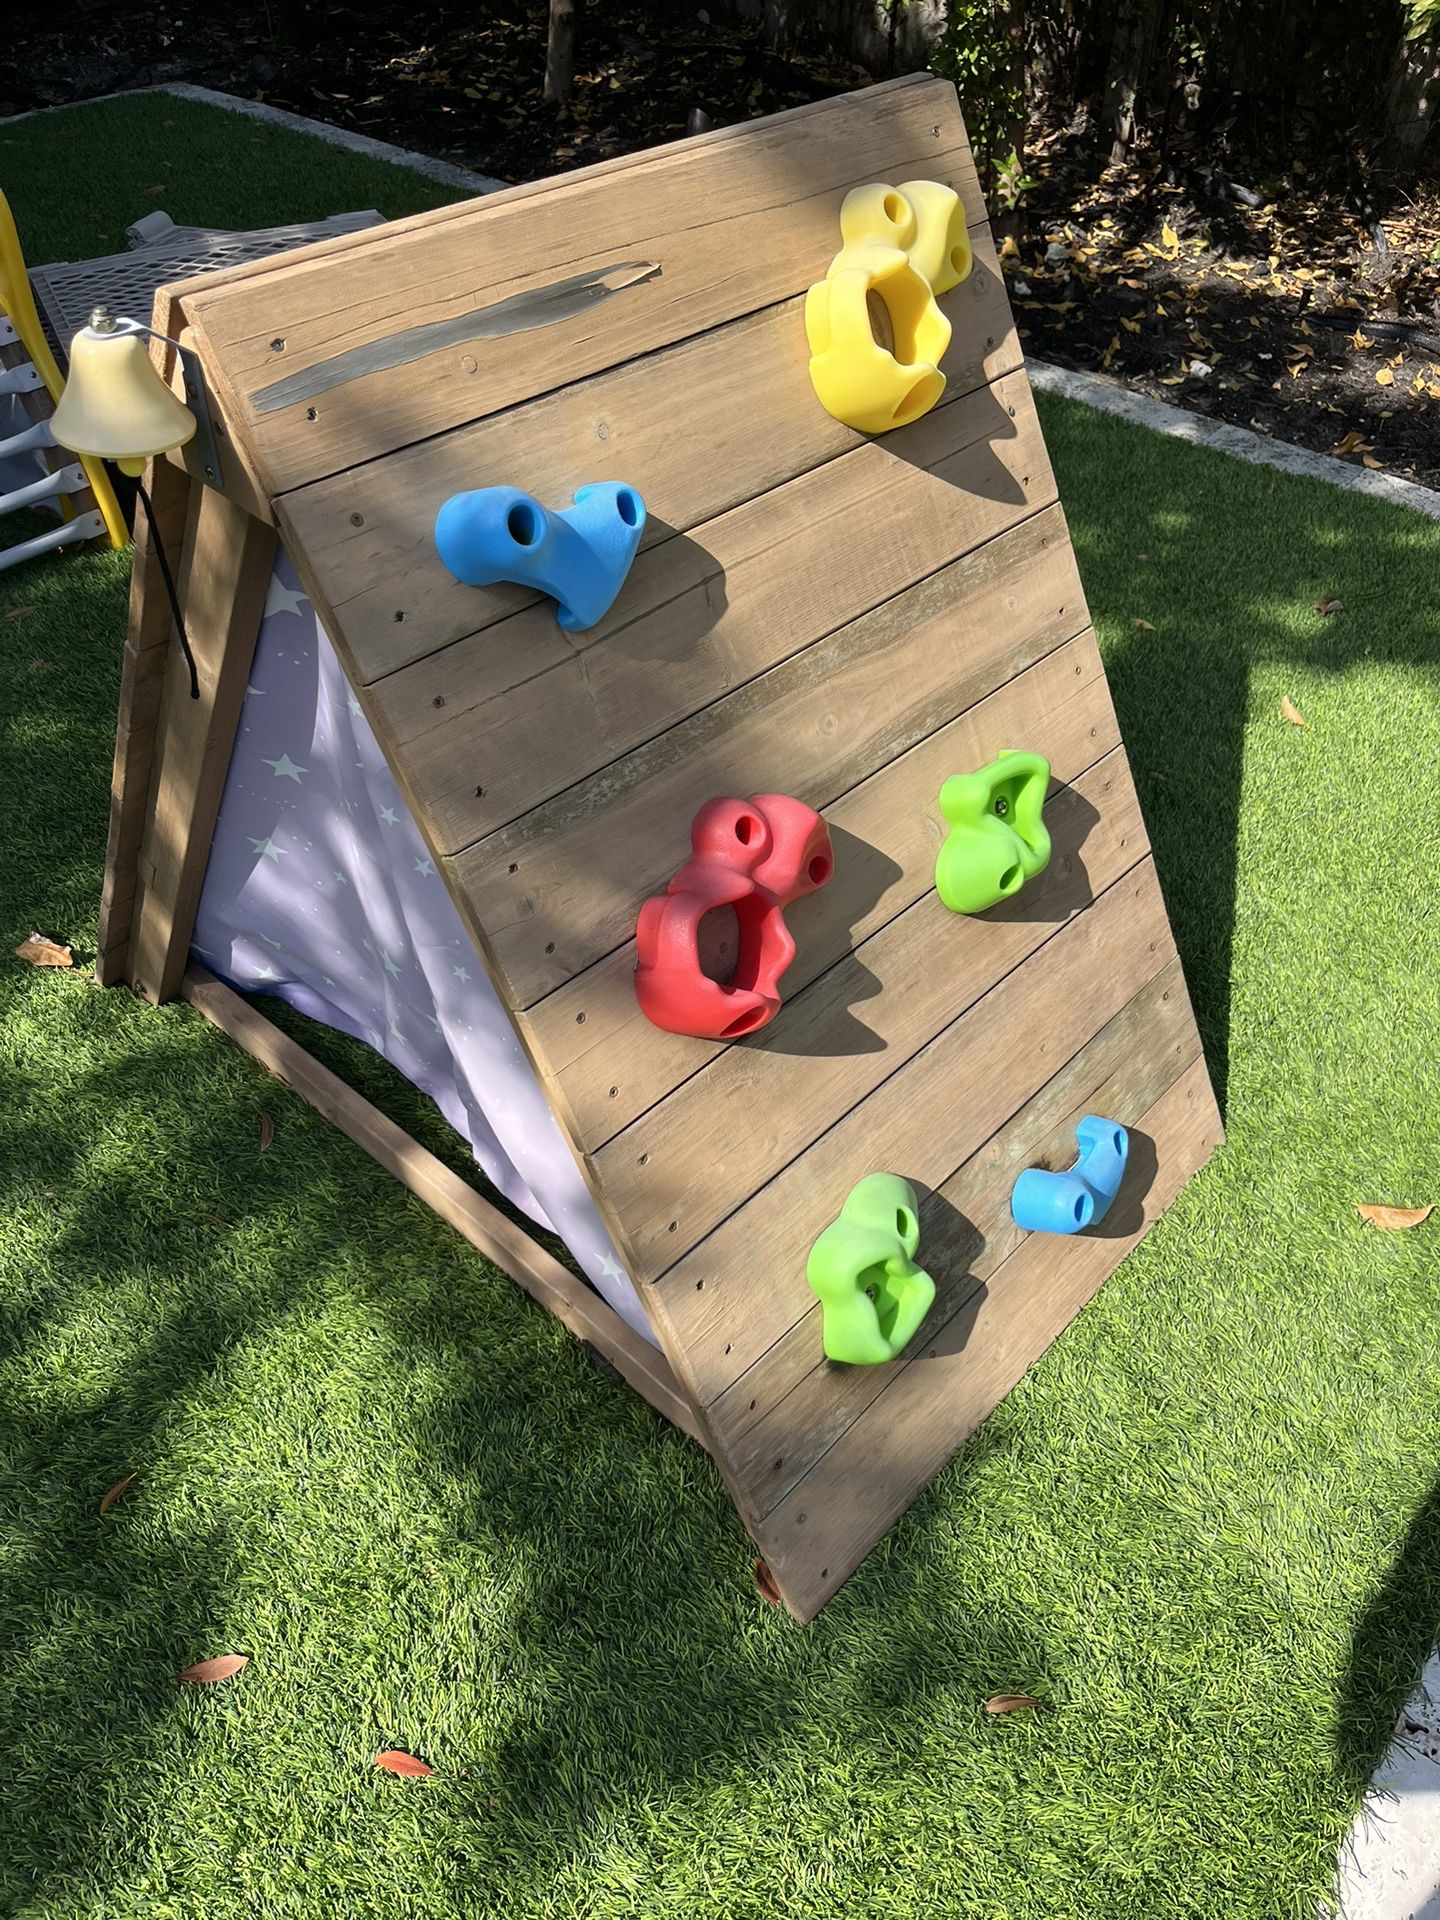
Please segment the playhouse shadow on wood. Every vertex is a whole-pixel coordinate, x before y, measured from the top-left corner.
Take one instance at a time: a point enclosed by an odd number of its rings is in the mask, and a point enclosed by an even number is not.
[[[201,692],[194,700],[143,536],[127,648],[99,969],[157,1001],[182,992],[454,1222],[710,1451],[790,1610],[810,1618],[1144,1233],[1221,1138],[1218,1117],[951,86],[921,75],[165,290],[155,323],[197,349],[218,429],[213,479],[161,460],[153,476],[163,538],[174,544]],[[273,991],[375,1045],[435,1096],[497,1186],[566,1240],[587,1285],[269,1024],[235,989]],[[555,515],[592,481],[630,528],[594,564]],[[589,624],[556,621],[565,596],[540,564],[485,573],[502,528],[520,544],[565,554]],[[460,513],[442,561],[435,516],[451,496],[505,487],[528,506]],[[1039,1164],[1055,1176],[1026,1189],[1036,1232],[1016,1224],[1011,1189]],[[933,243],[953,189],[964,216]]]

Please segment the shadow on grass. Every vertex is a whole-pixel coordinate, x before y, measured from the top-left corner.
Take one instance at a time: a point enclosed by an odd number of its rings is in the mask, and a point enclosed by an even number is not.
[[[229,1650],[255,1655],[250,1684],[274,1687],[275,1713],[293,1709],[275,1646],[245,1637],[256,1540],[236,1537],[225,1518],[253,1517],[222,1494],[207,1520],[170,1462],[173,1437],[196,1418],[217,1419],[212,1390],[297,1317],[323,1317],[339,1287],[355,1287],[364,1317],[383,1326],[393,1368],[442,1381],[392,1445],[446,1531],[439,1552],[525,1572],[493,1632],[467,1646],[497,1660],[496,1697],[517,1700],[487,1727],[477,1782],[450,1781],[448,1885],[505,1904],[583,1857],[606,1816],[773,1768],[794,1724],[835,1722],[879,1752],[908,1725],[917,1733],[940,1693],[982,1698],[1001,1673],[1017,1686],[1044,1684],[1047,1662],[1018,1615],[993,1606],[977,1621],[956,1597],[935,1611],[946,1586],[923,1503],[904,1540],[807,1638],[753,1594],[748,1543],[708,1462],[624,1388],[603,1383],[566,1335],[357,1153],[337,1167],[330,1129],[186,1012],[156,1013],[120,1002],[137,1051],[73,1080],[68,1098],[104,1126],[58,1135],[50,1116],[17,1102],[0,1119],[0,1157],[54,1200],[47,1271],[5,1305],[0,1346],[22,1388],[0,1407],[9,1543],[0,1583],[0,1739],[18,1795],[0,1878],[0,1911],[24,1913],[138,1873],[147,1781],[241,1699],[180,1689],[174,1675],[193,1660]],[[144,1267],[148,1298],[177,1302],[119,1341],[101,1386],[69,1387],[55,1359],[88,1283]],[[116,1150],[140,1115],[167,1146],[160,1160]],[[99,1495],[126,1471],[139,1479],[109,1515],[97,1514]],[[371,1751],[403,1736],[378,1720],[384,1685],[361,1692],[377,1719]],[[340,1750],[367,1730],[324,1722],[320,1744]],[[276,1118],[276,1142],[262,1160],[257,1144],[260,1113]],[[438,1145],[449,1129],[406,1111],[405,1122]],[[465,1657],[463,1641],[433,1647],[438,1668]],[[221,1462],[230,1436],[216,1423],[213,1444]],[[262,1516],[284,1491],[255,1492]],[[980,1439],[978,1461],[1002,1442]]]
[[[1089,600],[1098,624],[1110,687],[1222,1115],[1226,1112],[1230,1061],[1230,1001],[1245,733],[1254,670],[1273,662],[1343,674],[1364,659],[1440,672],[1440,620],[1433,610],[1390,623],[1383,607],[1350,606],[1348,619],[1310,616],[1316,600],[1345,593],[1349,542],[1364,541],[1367,569],[1380,551],[1397,583],[1417,571],[1417,542],[1434,539],[1430,524],[1373,503],[1350,501],[1339,519],[1330,490],[1322,482],[1281,479],[1206,450],[1176,461],[1162,438],[1042,393],[1037,399]],[[1270,527],[1266,506],[1277,485],[1287,488],[1283,526]],[[1124,520],[1114,514],[1115,475],[1129,468]],[[1163,467],[1164,485],[1144,486],[1145,466]],[[1249,594],[1237,595],[1231,576],[1244,578]]]
[[[1340,1765],[1355,1791],[1367,1785],[1424,1663],[1440,1639],[1440,1484],[1437,1480],[1410,1525],[1400,1552],[1371,1598],[1355,1630],[1337,1716],[1337,1741]]]

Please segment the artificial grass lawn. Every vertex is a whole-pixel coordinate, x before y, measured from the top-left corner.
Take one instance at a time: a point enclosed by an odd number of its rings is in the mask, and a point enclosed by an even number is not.
[[[456,200],[457,192],[411,171],[263,122],[157,91],[122,95],[92,105],[0,124],[0,185],[9,200],[29,264],[84,259],[125,250],[124,228],[146,213],[162,208],[179,224],[242,230],[284,224],[372,207],[390,219]]]
[[[1235,464],[1043,397],[1041,407],[1211,1062],[1227,1095],[1230,1144],[814,1625],[803,1631],[754,1596],[745,1541],[712,1468],[436,1220],[195,1015],[0,961],[0,1734],[6,1755],[0,1901],[24,1920],[239,1920],[259,1915],[710,1917],[964,1915],[966,1920],[1310,1919],[1358,1795],[1440,1622],[1440,1286],[1436,1226],[1385,1237],[1359,1224],[1353,1201],[1440,1198],[1434,1116],[1440,854],[1431,816],[1440,737],[1440,528],[1372,502]],[[35,611],[0,627],[0,956],[34,925],[89,954],[100,878],[126,562],[106,556],[48,560],[0,580],[0,597]],[[361,1049],[324,1046],[430,1141],[445,1131]],[[179,1689],[179,1667],[233,1649],[252,1665],[219,1691]],[[378,1776],[372,1756],[394,1743],[437,1767],[429,1783]],[[988,1721],[980,1703],[997,1690],[1043,1694],[1045,1714]],[[254,193],[246,222],[331,210]],[[104,1518],[98,1497],[128,1471],[137,1481]],[[1299,732],[1278,717],[1287,692],[1311,723]]]

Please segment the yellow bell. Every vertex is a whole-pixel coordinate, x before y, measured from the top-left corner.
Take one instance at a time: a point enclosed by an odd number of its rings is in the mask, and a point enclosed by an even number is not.
[[[98,309],[90,324],[74,336],[71,347],[69,377],[50,424],[57,443],[69,450],[114,461],[123,472],[138,476],[148,458],[187,443],[197,430],[195,416],[168,388],[149,357],[144,330],[133,320],[119,319]]]

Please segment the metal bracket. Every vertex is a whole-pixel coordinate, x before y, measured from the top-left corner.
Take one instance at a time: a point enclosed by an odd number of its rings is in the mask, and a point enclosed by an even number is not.
[[[198,354],[191,348],[172,341],[180,360],[184,386],[185,400],[196,420],[196,432],[191,443],[202,475],[206,483],[217,488],[223,486],[223,470],[217,446],[202,366]]]

